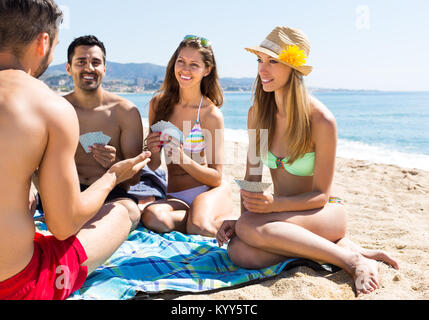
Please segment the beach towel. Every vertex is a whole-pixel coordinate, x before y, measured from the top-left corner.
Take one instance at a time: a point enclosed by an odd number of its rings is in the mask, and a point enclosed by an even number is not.
[[[101,266],[89,275],[83,286],[69,297],[70,300],[129,300],[134,298],[138,295],[148,297],[165,292],[174,293],[205,293],[225,289],[230,289],[274,277],[297,266],[307,266],[318,271],[335,272],[341,269],[328,264],[321,264],[305,259],[289,259],[272,267],[256,270],[243,269],[234,265],[227,255],[226,246],[219,248],[216,239],[201,236],[187,235],[177,232],[165,234],[157,234],[143,227],[139,228],[131,233],[129,237],[112,256]],[[36,228],[40,231],[46,231],[47,227],[43,222],[35,220]]]
[[[165,292],[188,293],[199,293],[228,288],[250,283],[278,275],[282,272],[299,265],[305,265],[314,269],[334,272],[333,266],[319,264],[311,261],[300,259],[291,259],[274,266],[258,270],[250,270],[239,268],[232,263],[227,254],[226,246],[219,248],[215,239],[198,236],[190,236],[175,232],[164,234],[158,234],[141,227],[131,233],[127,241],[100,267],[89,276],[83,286],[70,297],[71,300],[127,300],[135,298],[139,293],[148,296]],[[38,228],[47,228],[42,223],[38,222]]]
[[[164,234],[157,234],[141,226],[130,234],[129,237],[105,263],[88,276],[83,286],[69,297],[70,300],[130,300],[137,296],[149,298],[151,296],[163,293],[203,293],[212,292],[223,289],[230,289],[274,277],[297,266],[307,266],[317,271],[335,272],[341,269],[328,264],[321,264],[305,259],[289,259],[272,267],[256,270],[243,269],[234,265],[227,255],[226,245],[220,248],[214,238],[192,235],[185,235],[179,232],[175,232]],[[35,220],[36,228],[40,231],[47,231],[46,224],[40,221],[41,213],[36,211]]]

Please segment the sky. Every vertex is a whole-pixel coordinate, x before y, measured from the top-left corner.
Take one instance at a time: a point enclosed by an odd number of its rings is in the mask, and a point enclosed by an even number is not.
[[[306,78],[307,85],[315,87],[399,91],[429,91],[429,0],[308,0],[304,1],[278,0],[259,1],[249,0],[106,0],[57,0],[65,15],[53,64],[65,63],[68,46],[73,39],[82,35],[93,34],[103,41],[107,49],[107,59],[114,62],[127,63],[151,63],[165,66],[184,36],[191,34],[207,38],[212,42],[220,77],[257,77],[257,58],[243,49],[246,47],[259,45],[275,26],[280,25],[301,29],[311,41],[311,52],[307,62],[314,67],[314,71]]]

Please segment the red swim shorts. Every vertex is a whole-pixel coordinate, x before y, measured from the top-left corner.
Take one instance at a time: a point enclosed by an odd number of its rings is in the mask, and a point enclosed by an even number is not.
[[[79,240],[74,236],[64,241],[60,241],[52,236],[46,236],[36,233],[34,241],[34,253],[30,262],[25,269],[15,276],[0,283],[0,300],[64,300],[81,287],[85,281],[88,273],[87,267],[80,265],[87,260],[87,256]]]

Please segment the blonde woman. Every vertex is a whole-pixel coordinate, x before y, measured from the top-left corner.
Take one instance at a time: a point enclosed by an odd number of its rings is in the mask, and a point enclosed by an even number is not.
[[[219,83],[215,58],[210,42],[205,38],[189,34],[182,41],[169,61],[164,82],[160,91],[150,103],[149,122],[151,126],[162,120],[170,122],[183,132],[184,141],[179,141],[177,136],[167,137],[155,132],[150,133],[147,140],[148,149],[152,152],[150,168],[154,170],[161,165],[161,151],[164,147],[168,172],[168,182],[167,199],[156,202],[145,208],[142,217],[143,224],[148,228],[157,232],[164,233],[175,230],[184,233],[214,237],[225,219],[232,216],[232,200],[230,187],[223,183],[222,175],[223,151],[224,145],[223,136],[224,122],[220,108],[223,103],[223,94]]]
[[[303,78],[312,71],[312,67],[305,64],[310,50],[310,44],[306,36],[299,30],[286,27],[276,27],[258,47],[246,48],[246,50],[257,55],[258,67],[258,77],[256,81],[254,103],[249,111],[248,120],[249,133],[256,130],[256,141],[250,141],[245,180],[260,182],[262,178],[262,164],[269,166],[275,193],[252,193],[241,190],[242,214],[238,221],[225,221],[216,237],[221,245],[231,239],[228,246],[228,254],[234,263],[245,268],[261,268],[277,264],[289,257],[300,257],[331,263],[344,269],[354,277],[357,294],[373,292],[379,285],[377,260],[382,260],[398,269],[398,264],[384,252],[364,249],[344,238],[346,233],[346,217],[344,205],[332,186],[335,166],[337,139],[337,126],[334,116],[321,102],[307,94]],[[263,129],[268,129],[267,142],[264,146]],[[251,158],[253,154],[258,156],[257,160]]]

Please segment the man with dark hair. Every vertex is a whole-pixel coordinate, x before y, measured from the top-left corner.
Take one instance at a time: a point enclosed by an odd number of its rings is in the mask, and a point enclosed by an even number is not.
[[[69,102],[71,97],[86,99],[97,96],[100,98],[107,93],[102,89],[101,85],[106,73],[106,50],[104,44],[94,36],[90,35],[77,38],[69,45],[68,52],[67,72],[73,79],[75,87],[74,92],[64,97],[69,100]],[[115,98],[127,103],[131,104],[130,102],[120,98],[119,96],[115,96]],[[86,78],[82,76],[86,74]],[[88,79],[92,76],[91,80]]]
[[[101,50],[103,54],[103,62],[106,63],[106,49],[103,42],[99,41],[95,36],[91,35],[86,35],[88,36],[84,36],[74,39],[73,42],[69,45],[67,53],[68,64],[70,65],[72,64],[72,60],[75,53],[75,49],[80,46],[98,46]]]
[[[76,152],[75,158],[81,186],[81,190],[85,190],[92,182],[100,178],[113,163],[125,159],[134,157],[142,152],[143,142],[143,130],[141,116],[136,106],[126,99],[108,92],[102,88],[102,83],[106,73],[106,50],[104,44],[92,35],[76,38],[70,45],[68,49],[68,55],[67,72],[74,80],[74,91],[64,97],[74,106],[78,117],[81,135],[93,132],[101,132],[111,138],[108,145],[93,144],[89,149],[90,153],[84,150],[83,146],[79,146]],[[141,213],[139,206],[139,199],[135,196],[128,193],[129,188],[139,182],[140,175],[136,175],[134,178],[114,188],[107,198],[105,203],[118,203],[127,208],[135,227],[139,224]],[[156,200],[152,196],[144,202]]]
[[[15,0],[0,0],[0,51],[8,50],[18,57],[22,58],[23,52],[23,48],[31,43],[34,39],[42,34],[45,34],[43,41],[49,41],[48,51],[37,69],[33,71],[35,77],[37,78],[44,73],[49,65],[51,56],[50,51],[54,46],[54,41],[57,41],[56,37],[58,28],[62,21],[63,15],[61,11],[54,1],[50,0],[19,1]]]
[[[0,175],[2,179],[0,186],[0,299],[65,299],[82,285],[87,275],[108,259],[127,238],[132,225],[128,210],[120,204],[103,205],[105,198],[116,185],[132,178],[148,163],[149,152],[117,163],[110,168],[84,192],[80,192],[78,175],[74,159],[79,137],[79,125],[76,113],[71,105],[34,77],[40,76],[52,60],[55,47],[58,42],[58,30],[62,14],[53,0],[0,0],[0,149],[2,153],[0,160]],[[39,174],[39,191],[44,204],[44,211],[47,226],[53,237],[36,233],[33,219],[28,206],[31,177],[37,169]]]

